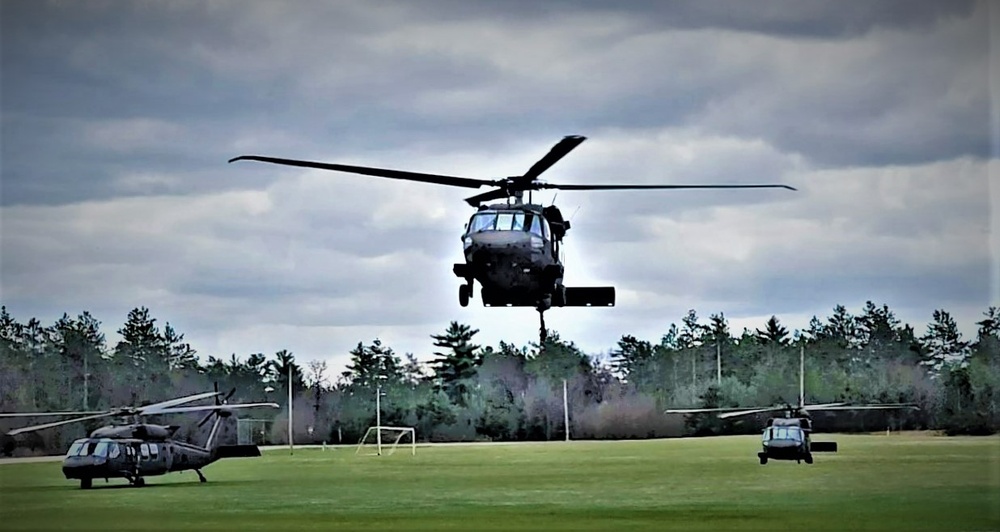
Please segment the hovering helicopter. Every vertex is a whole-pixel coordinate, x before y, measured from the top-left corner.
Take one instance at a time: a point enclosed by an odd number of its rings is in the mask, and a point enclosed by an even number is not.
[[[479,179],[378,168],[249,155],[238,156],[228,161],[249,160],[282,165],[338,171],[380,177],[468,188],[496,187],[489,191],[467,198],[466,202],[477,209],[468,222],[462,237],[465,261],[454,265],[453,273],[465,282],[459,288],[459,304],[465,308],[473,296],[475,281],[481,284],[481,298],[484,306],[535,307],[540,317],[542,342],[545,338],[544,312],[552,307],[615,306],[615,287],[566,287],[563,282],[565,270],[559,249],[570,224],[555,205],[545,206],[532,203],[531,192],[538,190],[602,190],[780,188],[796,190],[788,185],[775,184],[687,185],[587,185],[555,184],[538,181],[540,175],[585,140],[584,136],[566,136],[522,175],[493,179]],[[528,203],[523,202],[524,191],[529,191]],[[494,200],[507,200],[502,203],[482,204]]]
[[[800,371],[798,404],[794,406],[786,403],[777,406],[744,408],[716,408],[670,409],[664,412],[677,414],[716,413],[720,419],[725,419],[771,412],[783,412],[785,417],[773,417],[767,420],[762,436],[762,450],[757,454],[761,465],[766,465],[769,459],[778,460],[794,460],[799,463],[813,464],[813,452],[838,452],[837,442],[813,442],[810,437],[813,427],[810,412],[822,411],[857,410],[919,409],[916,405],[905,403],[878,403],[857,405],[844,402],[804,405],[804,347],[800,347]]]
[[[227,458],[261,456],[257,445],[215,445],[215,439],[222,419],[231,415],[233,409],[258,407],[280,407],[275,403],[256,403],[228,404],[227,400],[236,392],[234,388],[223,400],[219,391],[202,393],[139,407],[124,407],[101,412],[77,412],[86,416],[16,429],[6,433],[12,437],[23,433],[51,428],[67,424],[108,417],[132,418],[131,424],[105,426],[92,431],[89,437],[76,440],[71,445],[63,461],[62,472],[67,479],[79,479],[82,490],[91,488],[95,478],[125,478],[133,487],[145,486],[144,477],[194,469],[202,483],[207,481],[200,469],[220,459]],[[140,418],[147,416],[201,411],[209,412],[197,425],[201,426],[214,416],[215,420],[205,445],[200,446],[172,439],[179,426],[141,423]],[[4,417],[35,417],[73,414],[72,412],[6,413]],[[181,406],[187,403],[210,398],[215,398],[215,405]]]

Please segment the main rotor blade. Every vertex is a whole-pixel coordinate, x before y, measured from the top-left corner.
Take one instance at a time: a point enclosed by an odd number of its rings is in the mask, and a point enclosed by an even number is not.
[[[338,171],[380,177],[421,182],[469,188],[479,188],[483,186],[495,186],[503,182],[433,174],[379,168],[326,163],[289,159],[248,155],[236,157],[229,160],[229,163],[242,160],[249,160],[282,165]]]
[[[738,411],[743,409],[740,407],[733,407],[729,408],[703,408],[681,409],[669,409],[664,411],[664,413],[681,414],[699,413],[720,412]]]
[[[165,414],[191,412],[215,410],[225,410],[241,408],[260,407],[264,407],[281,408],[277,403],[249,403],[248,404],[210,405],[201,406],[181,407],[156,411],[157,414]]]
[[[467,203],[476,208],[480,203],[496,199],[502,199],[511,195],[502,189],[497,189],[471,197],[464,199]]]
[[[660,189],[748,189],[771,188],[780,188],[795,191],[798,190],[788,185],[778,184],[742,184],[720,185],[585,185],[576,185],[570,184],[566,185],[547,183],[537,183],[532,186],[538,189],[579,190],[607,190]]]
[[[17,429],[8,432],[9,435],[13,436],[21,433],[35,431],[67,424],[116,415],[114,412],[106,412],[101,414],[66,420],[39,425],[30,426]]]
[[[156,413],[162,409],[198,400],[220,395],[220,393],[216,391],[212,392],[205,392],[189,396],[169,400],[144,406],[137,409],[137,413],[143,415],[151,415]]]
[[[543,157],[539,160],[522,176],[513,179],[518,184],[530,182],[535,180],[541,174],[566,155],[586,139],[586,137],[573,135],[565,137],[561,140]]]
[[[54,416],[77,415],[82,415],[104,413],[107,411],[67,411],[65,412],[41,412],[19,413],[0,413],[0,417],[33,417]]]
[[[766,408],[760,408],[726,413],[718,415],[720,419],[725,419],[733,417],[738,417],[760,413],[778,411],[782,411],[788,409],[785,407],[768,407]]]
[[[834,411],[839,410],[875,410],[898,409],[910,409],[919,410],[918,405],[902,404],[870,404],[866,405],[844,405],[830,406],[818,408],[809,408],[813,410]]]
[[[814,404],[810,405],[803,405],[802,409],[807,410],[820,410],[832,407],[847,405],[849,403],[841,402],[835,403]]]

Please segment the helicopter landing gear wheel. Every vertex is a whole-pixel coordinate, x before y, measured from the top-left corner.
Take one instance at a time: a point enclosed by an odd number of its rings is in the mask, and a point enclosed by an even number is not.
[[[81,478],[80,481],[81,489],[91,489],[92,485],[92,480],[94,479],[88,478]]]
[[[195,471],[197,474],[201,483],[203,483],[207,482],[207,480],[199,469],[195,469]]]
[[[804,458],[805,463],[808,464],[812,464],[813,462],[813,458],[811,454],[812,453],[807,453]]]
[[[142,477],[138,477],[133,481],[133,485],[136,487],[142,487],[146,484],[145,483],[144,479]]]
[[[565,306],[566,302],[566,288],[561,284],[557,284],[553,292],[552,297],[552,306],[561,307]]]
[[[760,465],[766,465],[768,461],[768,459],[766,455],[760,455],[759,458]]]
[[[459,287],[459,302],[462,307],[467,307],[469,303],[471,297],[472,291],[471,286],[467,284],[464,284]]]

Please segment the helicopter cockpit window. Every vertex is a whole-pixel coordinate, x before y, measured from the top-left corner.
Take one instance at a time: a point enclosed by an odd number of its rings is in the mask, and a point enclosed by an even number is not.
[[[507,231],[512,230],[512,225],[515,217],[515,213],[499,213],[497,216],[497,221],[495,229],[499,231]],[[522,223],[523,225],[523,218]]]
[[[528,214],[526,220],[529,232],[544,239],[549,239],[548,223],[541,216],[530,214]]]
[[[524,231],[525,215],[520,213],[514,215],[512,227],[512,231]]]
[[[76,456],[80,456],[83,451],[84,451],[86,442],[85,440],[81,440],[73,443],[67,452],[66,457]]]
[[[108,453],[109,442],[105,441],[99,441],[96,445],[93,451],[93,456],[100,457],[107,457]]]
[[[801,441],[801,430],[797,427],[774,427],[771,429],[772,433],[772,439],[789,440]]]
[[[489,231],[494,229],[496,222],[496,213],[486,212],[488,213],[481,213],[474,215],[469,225],[468,233],[470,234],[482,231]]]
[[[537,231],[533,229],[535,223],[531,220],[526,220],[525,213],[521,212],[484,212],[474,215],[469,224],[468,234],[484,231],[522,231],[529,230],[547,238],[544,221],[540,221]]]

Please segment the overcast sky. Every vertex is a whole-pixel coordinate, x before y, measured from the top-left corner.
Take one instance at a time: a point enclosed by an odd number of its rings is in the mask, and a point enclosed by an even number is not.
[[[36,316],[44,323],[88,310],[104,323],[111,346],[129,310],[140,305],[184,334],[202,357],[290,350],[301,360],[326,359],[339,372],[355,344],[379,338],[397,352],[431,358],[433,340],[453,319],[479,329],[479,344],[537,342],[538,314],[532,309],[460,307],[451,265],[462,260],[460,233],[472,211],[462,200],[470,190],[246,162],[226,164],[235,155],[253,154],[385,167],[489,179],[522,174],[564,135],[585,135],[588,140],[542,176],[554,183],[786,183],[800,191],[561,192],[557,203],[573,222],[565,243],[568,286],[615,285],[616,308],[551,310],[547,325],[594,355],[611,350],[624,333],[655,342],[691,308],[704,317],[723,311],[735,332],[761,327],[773,313],[792,330],[842,304],[856,314],[868,300],[887,305],[922,334],[935,309],[950,310],[968,336],[988,306],[1000,304],[1000,116],[998,112],[1000,9],[985,2],[888,0],[743,2],[517,1],[78,1],[4,0],[0,6],[2,57],[0,136],[0,301],[21,322]],[[549,204],[553,193],[534,195]]]

